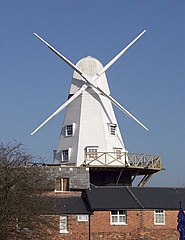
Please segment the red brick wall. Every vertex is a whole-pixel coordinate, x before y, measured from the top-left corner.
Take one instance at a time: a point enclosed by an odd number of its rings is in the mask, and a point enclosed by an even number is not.
[[[127,225],[110,225],[110,211],[97,211],[91,216],[90,227],[91,236],[91,240],[118,240],[122,239],[127,240],[179,240],[179,234],[177,230],[177,211],[166,211],[165,225],[154,225],[154,210],[144,211],[135,211],[127,210]],[[68,215],[68,221],[69,233],[59,233],[59,216],[45,216],[45,219],[49,217],[51,222],[52,222],[53,228],[51,227],[50,229],[46,227],[43,229],[43,235],[45,240],[89,240],[89,222],[77,222],[77,215]]]
[[[93,240],[98,239],[116,239],[135,240],[140,239],[147,240],[151,239],[152,240],[174,240],[180,238],[177,229],[177,217],[178,211],[165,211],[165,225],[154,225],[154,210],[146,211],[133,211],[129,210],[131,211],[127,211],[127,225],[110,225],[110,212],[106,211],[107,212],[95,212],[93,216],[92,215],[91,228],[92,236],[94,236]]]
[[[165,225],[154,225],[154,210],[148,211],[127,211],[127,225],[110,225],[110,211],[96,211],[91,217],[91,240],[98,240],[102,239],[109,240],[119,239],[132,240],[168,240],[174,240],[178,239],[179,235],[177,229],[177,211],[165,211]],[[83,240],[88,239],[89,227],[88,222],[77,222],[76,216],[69,216],[69,234],[66,234],[65,240],[75,239],[79,239]]]

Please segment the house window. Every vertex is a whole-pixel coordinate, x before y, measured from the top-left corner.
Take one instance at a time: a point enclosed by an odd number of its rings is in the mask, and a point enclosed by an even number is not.
[[[116,134],[116,124],[110,124],[109,127],[110,134],[111,136],[115,136]]]
[[[77,221],[82,222],[87,222],[89,218],[89,216],[84,214],[79,214],[81,215],[77,215]]]
[[[110,217],[110,221],[111,225],[123,225],[127,224],[126,219],[126,211],[124,210],[115,210],[111,211]]]
[[[73,134],[73,125],[67,125],[65,128],[65,136],[72,136]]]
[[[157,225],[164,225],[165,223],[165,211],[163,210],[155,210],[154,213],[154,224]]]
[[[86,149],[86,153],[87,159],[91,159],[96,160],[98,157],[98,148],[96,147],[87,147]]]
[[[59,232],[62,233],[68,233],[68,217],[64,215],[62,215],[61,217],[60,215],[59,224]]]
[[[69,178],[56,178],[55,181],[55,192],[68,191],[69,191]]]
[[[30,223],[29,221],[22,220],[24,219],[21,220],[17,218],[16,219],[16,231],[19,232],[24,231],[28,231],[30,226],[29,227]]]

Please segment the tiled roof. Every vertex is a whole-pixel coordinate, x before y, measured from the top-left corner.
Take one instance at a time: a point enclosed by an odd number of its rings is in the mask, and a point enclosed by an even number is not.
[[[64,196],[60,196],[56,197],[48,197],[46,201],[46,203],[44,207],[42,215],[43,214],[53,215],[70,214],[88,214],[89,212],[88,207],[86,204],[82,199],[80,196],[72,196],[68,197]]]
[[[92,190],[86,190],[87,197],[91,206],[92,210],[96,210],[115,209],[137,209],[142,207],[138,204],[138,203],[131,195],[127,189],[128,188],[106,187],[94,187],[90,189]]]
[[[91,190],[86,190],[85,193],[89,202],[90,206],[92,210],[102,210],[125,209],[160,209],[179,210],[179,202],[182,202],[182,205],[185,209],[185,188],[159,188],[147,187],[143,188],[139,187],[92,187]]]
[[[144,205],[145,209],[154,209],[158,208],[165,209],[179,209],[179,202],[182,202],[182,205],[185,209],[185,188],[151,188],[147,187],[145,188],[132,188],[132,191],[136,196],[142,203]]]
[[[54,215],[69,214],[88,214],[94,211],[98,211],[122,209],[156,209],[175,210],[179,210],[179,202],[181,202],[184,209],[185,207],[185,188],[165,188],[143,187],[145,188],[137,187],[117,187],[93,187],[83,192],[82,196],[56,196],[48,197],[46,202],[43,206],[42,214]]]

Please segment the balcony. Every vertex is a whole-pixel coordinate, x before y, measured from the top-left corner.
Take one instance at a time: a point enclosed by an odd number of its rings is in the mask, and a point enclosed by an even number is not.
[[[159,171],[163,169],[160,156],[157,156],[145,154],[140,154],[124,152],[114,153],[116,152],[85,152],[85,159],[84,164],[85,166],[98,167],[115,167],[134,168],[139,170],[140,169],[149,169]]]

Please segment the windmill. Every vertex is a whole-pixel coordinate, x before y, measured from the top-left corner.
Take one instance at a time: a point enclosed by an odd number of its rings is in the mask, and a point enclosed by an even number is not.
[[[107,69],[111,67],[146,31],[145,29],[127,46],[104,67],[102,65],[98,60],[92,57],[86,57],[82,59],[75,65],[36,33],[34,33],[36,37],[40,39],[44,43],[57,55],[71,67],[74,71],[69,94],[69,99],[30,134],[33,135],[50,120],[58,114],[66,107],[66,113],[62,128],[59,144],[54,159],[55,163],[74,164],[78,166],[82,165],[84,161],[84,154],[86,151],[86,156],[91,160],[95,160],[91,164],[96,165],[106,162],[102,159],[97,160],[97,152],[111,152],[118,156],[123,152],[127,152],[126,150],[112,106],[112,103],[122,111],[145,129],[148,130],[141,122],[111,96],[105,73]],[[118,161],[113,161],[110,155],[106,160],[107,163],[116,165],[121,163]]]
[[[40,39],[51,50],[74,70],[69,93],[68,100],[64,103],[30,134],[33,135],[49,121],[60,113],[65,107],[66,110],[59,141],[58,147],[54,155],[54,165],[67,166],[71,169],[71,166],[89,168],[90,183],[97,185],[110,184],[132,185],[133,180],[140,175],[144,175],[138,186],[143,186],[153,174],[163,169],[160,158],[155,156],[142,154],[130,154],[126,149],[119,128],[112,105],[113,104],[142,127],[146,130],[148,130],[146,126],[142,123],[123,106],[111,96],[105,72],[147,31],[144,30],[129,44],[121,51],[107,64],[103,67],[100,61],[93,57],[88,56],[82,59],[75,65],[68,59],[42,38],[38,34],[34,33],[36,37]]]

